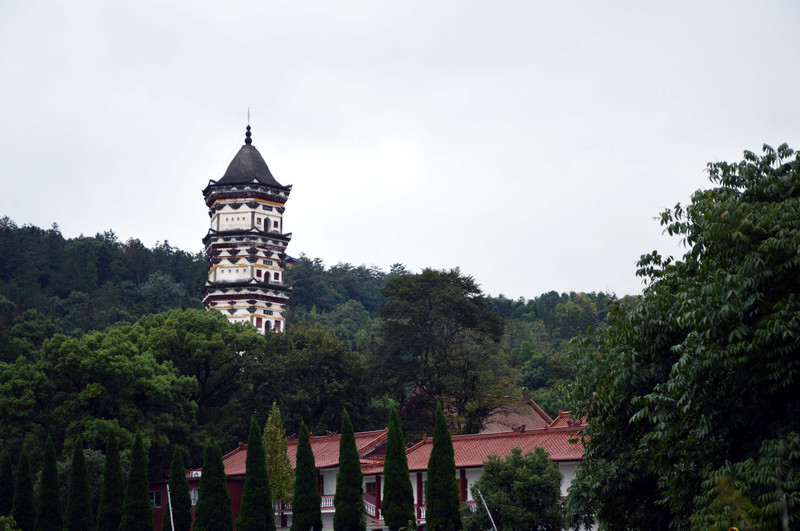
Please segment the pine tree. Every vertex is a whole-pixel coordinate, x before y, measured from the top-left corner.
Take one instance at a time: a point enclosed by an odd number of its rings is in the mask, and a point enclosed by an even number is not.
[[[360,459],[356,445],[353,426],[346,410],[343,410],[339,451],[339,469],[336,482],[336,490],[334,498],[334,529],[342,531],[365,530],[363,491],[363,479],[361,470]]]
[[[455,475],[456,471],[451,435],[445,419],[441,404],[437,404],[432,449],[428,464],[427,485],[427,529],[431,531],[460,531],[462,527],[460,516],[460,498],[459,489]]]
[[[293,513],[291,531],[320,531],[322,527],[321,512],[321,500],[317,485],[317,471],[314,456],[311,448],[309,431],[305,423],[301,420],[296,455],[295,479],[292,506]]]
[[[92,512],[91,489],[89,481],[88,472],[84,454],[82,442],[79,438],[75,443],[72,456],[68,490],[68,499],[65,517],[65,531],[92,531],[94,522]]]
[[[58,477],[56,452],[52,438],[48,436],[45,447],[41,478],[41,483],[35,523],[34,527],[36,531],[60,530],[63,525],[59,478]]]
[[[35,522],[35,512],[33,483],[29,457],[27,451],[23,445],[20,455],[18,464],[15,475],[15,482],[13,502],[12,515],[18,527],[22,531],[33,531]]]
[[[405,444],[399,416],[396,409],[392,407],[389,420],[384,467],[384,476],[385,482],[383,499],[381,507],[385,522],[391,531],[397,531],[402,527],[407,526],[408,522],[415,519],[413,490],[408,469]]]
[[[100,504],[98,508],[97,523],[97,531],[117,531],[121,520],[124,498],[124,487],[118,442],[115,432],[111,431],[107,439],[103,481]]]
[[[170,519],[169,506],[165,510],[162,525],[162,531],[171,531],[171,524],[174,524],[174,531],[190,531],[192,523],[191,505],[191,501],[188,483],[181,453],[178,447],[176,446],[173,453],[168,484],[169,492],[169,502],[172,508],[172,519]]]
[[[194,531],[228,531],[233,529],[233,515],[231,509],[231,501],[227,489],[220,447],[216,444],[209,441],[205,448],[200,487],[199,497],[195,510],[195,516]]]
[[[264,428],[263,441],[266,459],[266,466],[272,494],[275,500],[281,500],[287,503],[291,503],[294,478],[294,472],[287,454],[287,448],[285,430],[282,422],[280,410],[274,401],[270,413]]]
[[[0,515],[10,515],[12,511],[14,494],[14,477],[12,460],[8,451],[4,449],[0,458]]]
[[[152,505],[149,493],[149,484],[147,471],[148,465],[148,458],[144,448],[141,433],[137,432],[131,456],[131,466],[126,487],[123,509],[119,531],[153,531],[154,527],[152,519]]]
[[[236,531],[275,531],[275,516],[261,435],[261,431],[255,418],[251,418],[247,449],[246,470],[239,518],[236,522]]]

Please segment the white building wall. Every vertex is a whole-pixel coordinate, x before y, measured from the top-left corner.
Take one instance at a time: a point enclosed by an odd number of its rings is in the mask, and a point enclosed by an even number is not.
[[[578,468],[579,468],[580,462],[559,462],[558,465],[562,475],[561,492],[563,497],[567,497],[569,486],[575,481]]]

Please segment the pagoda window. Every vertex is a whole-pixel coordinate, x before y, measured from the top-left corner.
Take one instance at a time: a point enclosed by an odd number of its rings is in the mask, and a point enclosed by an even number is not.
[[[275,321],[274,326],[275,330],[279,331],[280,329],[281,331],[281,322],[279,321]]]
[[[260,219],[262,218],[257,218],[257,224],[259,224],[260,225],[262,220]]]
[[[262,277],[262,273],[260,269],[257,269],[256,271],[256,275],[259,279],[260,278]]]
[[[274,280],[279,280],[280,277],[278,272],[275,272],[274,275]]]
[[[256,320],[256,326],[257,328],[261,328],[262,326],[262,319],[261,317],[257,317]]]
[[[276,228],[280,227],[279,226],[279,222],[278,221],[274,221],[273,223],[273,227]]]

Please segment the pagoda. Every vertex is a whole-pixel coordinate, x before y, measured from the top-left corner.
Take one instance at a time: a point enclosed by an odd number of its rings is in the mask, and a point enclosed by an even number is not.
[[[252,144],[251,128],[248,124],[244,144],[230,163],[223,177],[219,181],[210,180],[203,193],[210,217],[210,229],[203,240],[209,269],[202,301],[206,309],[221,311],[231,322],[250,323],[262,333],[285,330],[285,312],[291,288],[283,283],[286,250],[292,234],[283,232],[284,207],[293,186],[283,186],[274,178],[260,153]]]

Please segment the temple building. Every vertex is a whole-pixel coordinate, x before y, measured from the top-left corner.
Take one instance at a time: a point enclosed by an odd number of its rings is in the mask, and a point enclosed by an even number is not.
[[[283,186],[274,178],[260,153],[252,144],[251,129],[248,125],[244,144],[229,165],[223,177],[219,181],[210,180],[203,193],[210,217],[210,229],[203,240],[209,269],[203,297],[205,309],[221,311],[231,322],[251,323],[262,333],[285,330],[285,313],[291,287],[284,284],[284,268],[287,246],[293,234],[283,232],[284,207],[293,186]]]

